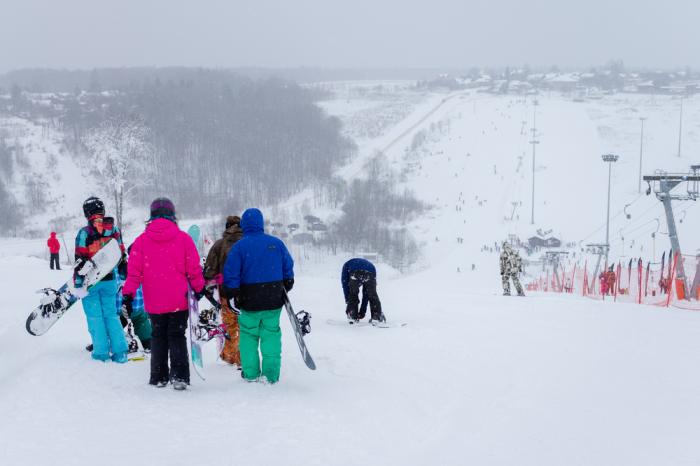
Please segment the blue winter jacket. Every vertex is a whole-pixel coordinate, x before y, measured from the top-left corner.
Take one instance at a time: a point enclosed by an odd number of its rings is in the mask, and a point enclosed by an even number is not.
[[[359,270],[367,271],[376,276],[376,270],[373,264],[365,259],[358,258],[354,258],[344,263],[342,270],[341,281],[345,299],[347,302],[349,291],[349,287],[350,273]],[[360,310],[360,314],[364,315],[367,307],[368,299],[367,295],[365,294],[363,289],[363,296]]]
[[[241,218],[241,228],[244,235],[231,249],[223,269],[225,292],[228,298],[235,297],[239,308],[248,311],[257,311],[278,309],[284,305],[284,290],[289,291],[293,284],[293,260],[283,242],[277,238],[264,233],[264,223],[262,213],[257,209],[247,209]]]

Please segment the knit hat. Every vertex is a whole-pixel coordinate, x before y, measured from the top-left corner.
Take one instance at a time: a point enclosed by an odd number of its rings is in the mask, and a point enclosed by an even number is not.
[[[231,226],[236,225],[240,225],[241,219],[240,217],[236,216],[228,216],[226,220],[226,222],[225,229],[228,230]]]

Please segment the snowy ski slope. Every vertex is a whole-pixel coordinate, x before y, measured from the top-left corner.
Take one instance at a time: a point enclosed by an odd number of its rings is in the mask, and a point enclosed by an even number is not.
[[[684,157],[677,159],[678,101],[656,96],[656,106],[648,105],[649,97],[619,95],[596,102],[574,103],[555,94],[539,96],[535,226],[530,225],[532,151],[527,130],[532,127],[533,106],[513,96],[477,96],[473,93],[449,99],[415,130],[450,118],[450,131],[433,137],[405,183],[434,208],[408,226],[425,245],[420,265],[431,265],[422,272],[391,280],[399,272],[379,263],[379,293],[388,318],[409,323],[401,329],[354,328],[326,325],[326,319],[344,317],[339,268],[350,255],[297,257],[297,282],[290,296],[296,309],[312,313],[312,333],[305,339],[318,367],[314,373],[305,368],[288,324],[283,318],[283,363],[279,385],[245,384],[234,369],[214,362],[213,347],[205,347],[207,382],[194,378],[186,393],[147,387],[149,363],[97,364],[83,348],[89,341],[84,314],[77,304],[45,337],[33,337],[24,332],[24,321],[37,302],[36,289],[65,282],[71,272],[50,272],[47,261],[27,255],[43,244],[0,243],[0,279],[8,293],[0,310],[0,446],[6,464],[206,464],[371,465],[656,464],[698,464],[700,451],[697,445],[700,380],[694,369],[700,347],[698,315],[690,311],[598,302],[575,296],[535,293],[523,299],[502,297],[496,254],[479,251],[512,233],[525,240],[541,228],[568,242],[604,240],[605,204],[607,197],[607,167],[599,155],[614,152],[622,157],[613,171],[611,217],[637,198],[639,115],[650,117],[645,124],[645,167],[680,170],[695,162],[700,104],[691,98],[684,103]],[[359,140],[362,157],[339,173],[350,178],[374,151],[390,144],[450,95],[432,94],[410,102],[411,113],[378,136]],[[611,233],[636,228],[663,213],[654,195],[641,197],[628,209],[633,219],[619,215],[611,224]],[[697,248],[698,213],[688,207],[686,219],[678,228],[682,248],[691,255]],[[322,103],[328,111],[347,118],[375,104],[344,99]],[[631,254],[650,260],[652,222],[626,237],[638,236]],[[399,170],[411,133],[387,151],[387,159]],[[657,240],[657,257],[670,247],[666,237]],[[513,222],[504,220],[512,211],[511,202],[518,202]],[[310,196],[302,192],[290,204]],[[334,212],[318,209],[321,218]],[[620,246],[610,256],[618,260]]]

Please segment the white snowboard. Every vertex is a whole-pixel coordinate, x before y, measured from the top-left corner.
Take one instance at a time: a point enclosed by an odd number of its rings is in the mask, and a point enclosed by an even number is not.
[[[371,323],[362,321],[355,323],[351,324],[348,320],[344,320],[328,319],[326,323],[333,325],[341,325],[355,327],[368,327],[389,328],[402,327],[408,324],[394,321],[389,321],[381,323],[377,322],[373,322]]]

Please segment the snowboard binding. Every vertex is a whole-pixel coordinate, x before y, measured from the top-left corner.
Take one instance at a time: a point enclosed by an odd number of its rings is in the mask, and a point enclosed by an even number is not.
[[[311,330],[310,322],[311,316],[308,312],[302,310],[296,314],[297,321],[298,321],[302,332],[302,336],[309,334]]]
[[[67,302],[60,292],[51,288],[43,288],[35,293],[42,293],[45,295],[41,298],[42,314],[43,317],[48,318],[51,313],[55,313],[67,307]]]
[[[138,352],[139,348],[137,340],[133,332],[133,324],[130,320],[127,326],[124,330],[126,339],[128,343],[128,348],[127,353],[130,354]]]
[[[225,325],[217,323],[217,317],[216,308],[200,311],[199,320],[194,330],[195,338],[200,341],[207,342],[218,336],[223,336],[225,339],[230,341],[231,337]]]

